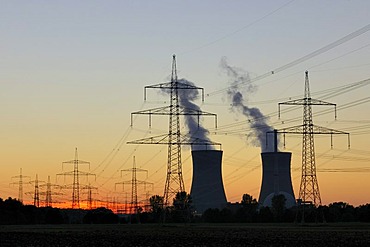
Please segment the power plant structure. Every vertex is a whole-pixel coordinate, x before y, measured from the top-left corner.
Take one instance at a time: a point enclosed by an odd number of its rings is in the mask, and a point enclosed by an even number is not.
[[[11,177],[13,178],[17,178],[20,180],[16,182],[11,183],[13,184],[16,185],[14,184],[18,185],[19,190],[18,193],[18,200],[23,203],[23,186],[25,181],[24,180],[25,178],[29,179],[31,177],[22,175],[22,168],[20,168],[20,175]]]
[[[197,150],[190,152],[192,153],[193,171],[192,182],[190,194],[191,198],[192,198],[193,206],[197,214],[202,214],[206,209],[211,208],[216,208],[221,209],[225,207],[227,203],[222,177],[222,159],[223,151],[219,150]]]
[[[211,146],[220,144],[187,135],[182,135],[180,125],[180,116],[196,116],[198,119],[198,124],[200,116],[212,116],[216,118],[216,114],[204,112],[198,109],[194,109],[181,106],[179,99],[179,92],[185,90],[202,90],[202,100],[204,100],[204,92],[203,88],[198,87],[181,82],[177,76],[176,56],[173,54],[172,65],[171,81],[166,83],[162,83],[145,87],[144,96],[144,100],[146,100],[146,89],[158,89],[168,93],[170,97],[170,105],[168,106],[141,111],[131,113],[131,126],[133,125],[132,116],[137,114],[144,115],[148,115],[150,120],[149,125],[151,128],[151,116],[156,115],[169,116],[169,125],[168,134],[161,135],[128,142],[128,144],[160,144],[168,146],[167,173],[164,191],[164,205],[169,206],[171,202],[178,192],[182,192],[185,191],[182,168],[181,147],[183,145],[188,145],[192,146],[197,145]]]
[[[261,206],[268,207],[272,207],[272,200],[274,196],[279,195],[284,195],[286,200],[285,205],[288,209],[296,205],[296,203],[291,178],[291,152],[279,152],[277,146],[277,130],[274,133],[274,152],[267,152],[261,153],[262,163],[262,180],[260,193],[258,201]]]
[[[48,180],[47,183],[45,183],[38,186],[41,188],[46,187],[46,191],[40,192],[40,195],[44,195],[45,197],[44,203],[45,207],[52,207],[53,204],[52,195],[62,195],[62,193],[58,192],[52,191],[53,188],[56,188],[61,189],[61,186],[56,184],[52,184],[50,181],[50,176],[48,176]]]
[[[78,159],[78,155],[77,148],[75,148],[75,159],[73,160],[67,161],[62,163],[62,167],[66,164],[72,164],[73,166],[73,171],[66,172],[57,174],[57,175],[66,177],[67,176],[73,176],[73,182],[72,184],[63,186],[63,188],[70,189],[72,189],[72,201],[71,208],[74,209],[79,209],[80,207],[80,176],[86,176],[84,177],[94,176],[96,180],[96,175],[92,173],[80,171],[79,169],[79,165],[89,165],[89,169],[90,167],[90,162],[84,161]]]
[[[316,167],[314,141],[314,134],[318,134],[322,135],[326,134],[331,136],[331,147],[333,147],[332,139],[333,135],[343,134],[348,136],[348,149],[350,145],[349,133],[320,126],[314,125],[312,114],[312,105],[323,106],[335,106],[335,120],[337,116],[336,111],[336,104],[327,102],[320,100],[311,98],[308,75],[308,71],[305,71],[305,77],[304,98],[300,99],[287,101],[285,102],[279,103],[279,112],[278,116],[280,117],[280,105],[303,105],[303,124],[301,125],[291,127],[280,130],[275,130],[275,136],[279,133],[284,134],[284,141],[285,139],[285,134],[302,134],[302,166],[301,181],[298,199],[298,203],[302,212],[302,222],[304,222],[304,217],[305,205],[318,207],[322,204],[316,172]]]

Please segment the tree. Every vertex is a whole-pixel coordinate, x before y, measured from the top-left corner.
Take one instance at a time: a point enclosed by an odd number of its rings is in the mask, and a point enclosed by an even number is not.
[[[64,223],[64,219],[62,213],[61,215],[60,209],[56,208],[54,208],[48,207],[47,209],[46,207],[45,219],[45,223],[48,224],[60,224]]]
[[[161,216],[163,212],[163,208],[164,198],[161,196],[157,195],[153,195],[149,200],[150,204],[151,212],[152,217],[155,222],[159,222],[161,218]]]
[[[252,196],[248,194],[243,194],[241,203],[242,205],[257,204],[257,200]]]
[[[347,222],[352,221],[355,219],[354,214],[355,211],[353,206],[345,202],[335,202],[328,205],[328,221],[337,222]]]
[[[185,222],[189,221],[190,217],[190,212],[192,204],[192,200],[191,196],[184,191],[180,192],[178,192],[173,200],[173,219],[177,222]]]
[[[236,220],[239,222],[252,222],[256,221],[257,215],[258,204],[257,200],[250,195],[248,194],[243,194],[241,203],[242,207],[237,210],[236,215]]]
[[[163,208],[164,198],[162,196],[156,195],[154,195],[149,199],[151,210],[152,213],[156,213],[161,212]]]
[[[211,223],[219,223],[220,221],[220,210],[217,208],[210,208],[206,210],[205,210],[203,214],[202,213],[202,218],[204,222]]]
[[[83,221],[86,224],[113,224],[118,223],[118,216],[115,214],[114,214],[112,210],[102,207],[88,211],[88,213],[84,216]]]
[[[285,203],[286,205],[286,199],[284,195],[282,194],[277,194],[279,195],[275,195],[272,199],[272,212],[274,216],[275,221],[280,222],[283,220],[284,213],[286,208]]]

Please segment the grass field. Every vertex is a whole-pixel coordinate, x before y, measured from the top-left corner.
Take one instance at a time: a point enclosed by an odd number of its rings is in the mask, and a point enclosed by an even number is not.
[[[179,224],[151,225],[147,224],[137,225],[22,225],[0,226],[0,246],[92,246],[160,246],[164,247],[169,246],[349,246],[370,246],[370,224],[348,223],[341,224],[302,225],[288,224],[197,224],[183,225]]]

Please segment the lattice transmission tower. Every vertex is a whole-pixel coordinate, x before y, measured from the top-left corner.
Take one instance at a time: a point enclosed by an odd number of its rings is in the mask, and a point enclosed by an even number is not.
[[[18,176],[14,176],[11,178],[16,178],[20,179],[16,182],[10,183],[14,185],[16,185],[14,184],[18,185],[18,200],[23,203],[23,191],[24,179],[30,179],[30,177],[28,176],[24,176],[22,173],[22,168],[20,168],[20,174]]]
[[[87,194],[87,198],[86,203],[87,201],[87,207],[88,209],[92,209],[94,206],[94,202],[93,195],[98,193],[97,192],[98,188],[93,186],[92,187],[90,183],[89,185],[85,185],[81,187],[82,191],[84,191],[83,193]]]
[[[202,90],[202,101],[204,101],[204,89],[196,86],[186,84],[178,80],[177,72],[176,57],[177,56],[173,55],[172,64],[171,81],[166,83],[162,83],[145,87],[144,94],[144,100],[146,100],[146,89],[157,89],[169,92],[170,98],[170,105],[168,106],[141,111],[131,113],[131,127],[133,124],[133,115],[141,114],[142,115],[149,115],[149,127],[151,127],[151,119],[152,115],[164,115],[169,116],[169,127],[168,134],[161,135],[128,142],[128,144],[161,144],[168,145],[167,164],[167,173],[164,191],[164,205],[168,206],[171,198],[174,198],[177,193],[180,192],[185,191],[182,169],[181,148],[182,145],[220,145],[220,144],[197,138],[193,138],[189,136],[185,136],[181,135],[180,126],[180,115],[189,115],[198,117],[198,124],[200,116],[211,116],[215,117],[215,124],[217,128],[217,115],[194,109],[184,107],[179,104],[179,90]]]
[[[34,184],[34,192],[26,192],[26,194],[32,195],[33,199],[33,204],[35,207],[39,207],[40,205],[40,193],[39,189],[40,187],[40,183],[44,183],[44,181],[42,181],[38,180],[38,174],[36,174],[35,180],[28,182],[32,184]]]
[[[131,169],[127,169],[121,170],[121,175],[122,177],[122,172],[131,172],[132,176],[131,180],[124,181],[116,183],[116,185],[122,184],[124,190],[124,185],[127,184],[131,185],[131,208],[130,213],[134,214],[138,214],[138,184],[143,185],[145,190],[147,185],[149,185],[153,188],[153,183],[137,179],[137,173],[140,172],[145,172],[147,177],[147,175],[148,171],[143,169],[137,168],[136,166],[135,155],[133,158],[133,166]]]
[[[40,192],[40,195],[45,195],[45,199],[44,203],[45,207],[52,207],[53,204],[52,195],[62,195],[62,193],[53,191],[52,189],[55,188],[61,188],[61,186],[56,184],[52,184],[50,180],[50,176],[48,176],[48,180],[46,184],[43,184],[39,185],[41,188],[46,187],[46,191]]]
[[[303,123],[302,125],[285,128],[277,131],[278,133],[289,134],[302,134],[303,137],[302,142],[302,165],[300,189],[298,198],[303,205],[308,204],[319,206],[322,204],[316,172],[316,166],[314,142],[314,134],[319,134],[321,135],[326,134],[331,136],[331,147],[333,147],[333,135],[340,134],[344,134],[348,136],[348,149],[350,146],[349,137],[349,133],[315,125],[313,124],[312,109],[312,105],[329,106],[335,106],[335,118],[337,117],[336,110],[336,104],[331,103],[311,98],[309,85],[308,70],[305,73],[305,79],[304,98],[300,99],[283,102],[278,104],[279,106],[279,118],[280,116],[280,105],[303,105]]]
[[[72,209],[79,208],[80,208],[80,176],[84,176],[87,177],[91,176],[95,176],[95,180],[96,179],[96,175],[92,173],[80,171],[79,169],[79,165],[89,165],[89,170],[90,168],[90,162],[84,161],[78,159],[78,155],[77,148],[75,150],[75,159],[70,161],[62,162],[62,169],[65,164],[72,164],[74,169],[71,171],[58,174],[56,175],[59,176],[63,175],[64,177],[69,176],[73,176],[73,182],[71,185],[67,185],[63,186],[63,188],[70,189],[72,189]]]

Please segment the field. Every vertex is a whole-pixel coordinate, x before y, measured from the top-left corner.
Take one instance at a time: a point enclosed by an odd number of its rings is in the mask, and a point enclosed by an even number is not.
[[[78,246],[82,247],[87,246],[91,247],[96,246],[102,247],[109,246],[230,246],[370,246],[370,224],[347,223],[345,224],[297,225],[293,224],[197,224],[183,225],[179,224],[151,225],[40,225],[22,225],[0,226],[0,246]]]

